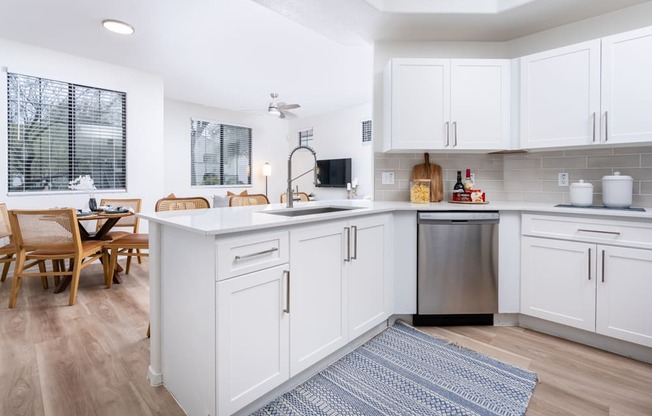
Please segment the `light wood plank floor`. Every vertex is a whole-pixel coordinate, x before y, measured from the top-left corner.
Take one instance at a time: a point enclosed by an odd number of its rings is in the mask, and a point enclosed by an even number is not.
[[[184,414],[169,393],[162,387],[152,388],[146,378],[149,356],[149,342],[145,335],[148,322],[148,273],[146,257],[141,265],[133,264],[130,276],[124,276],[124,283],[109,290],[103,286],[100,265],[88,267],[82,276],[77,304],[71,307],[67,305],[69,293],[53,294],[51,289],[43,290],[38,279],[24,279],[16,308],[10,311],[7,307],[11,278],[0,286],[0,415],[69,416],[105,415],[109,416],[178,415]],[[425,331],[538,374],[539,381],[531,400],[527,415],[652,415],[652,365],[643,363],[521,328],[491,327],[422,328]]]

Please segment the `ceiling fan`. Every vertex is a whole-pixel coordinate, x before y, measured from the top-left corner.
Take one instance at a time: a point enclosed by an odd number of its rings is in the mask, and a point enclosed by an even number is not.
[[[286,116],[292,117],[296,117],[296,115],[288,110],[299,108],[301,106],[298,104],[288,104],[284,102],[277,102],[278,93],[270,93],[272,100],[269,104],[268,109],[268,114],[274,115],[278,115],[280,119],[286,118]]]

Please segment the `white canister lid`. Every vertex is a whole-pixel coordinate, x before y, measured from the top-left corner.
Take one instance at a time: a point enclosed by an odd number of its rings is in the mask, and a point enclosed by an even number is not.
[[[609,175],[603,176],[602,180],[605,181],[632,181],[633,179],[632,177],[627,175],[623,175],[622,176],[620,172],[614,172],[614,175]]]
[[[571,187],[576,188],[593,188],[593,186],[591,183],[585,182],[581,179],[577,182],[575,182],[570,185]]]

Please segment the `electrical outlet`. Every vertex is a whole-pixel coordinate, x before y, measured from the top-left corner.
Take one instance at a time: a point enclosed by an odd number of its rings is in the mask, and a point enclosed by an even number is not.
[[[558,186],[569,186],[569,173],[564,173],[558,173]]]
[[[385,185],[393,185],[395,182],[395,176],[394,172],[382,172],[382,184]]]

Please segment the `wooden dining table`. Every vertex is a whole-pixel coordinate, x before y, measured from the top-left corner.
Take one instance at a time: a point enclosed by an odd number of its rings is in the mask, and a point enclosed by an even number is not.
[[[79,230],[82,240],[110,240],[110,237],[107,236],[108,232],[116,225],[121,218],[135,215],[132,211],[120,212],[115,212],[97,211],[87,214],[78,214],[77,219],[79,226]],[[83,222],[92,220],[103,220],[103,223],[99,230],[94,232],[90,232],[83,226]],[[71,276],[65,276],[61,278],[60,282],[55,289],[53,293],[61,293],[67,288],[71,281]],[[119,284],[123,281],[118,274],[123,270],[122,268],[118,263],[113,276],[113,282]]]

